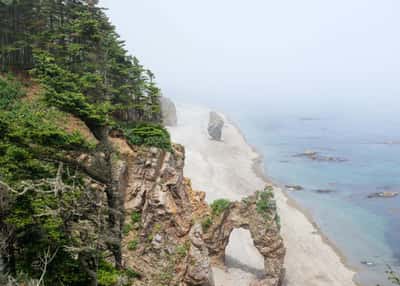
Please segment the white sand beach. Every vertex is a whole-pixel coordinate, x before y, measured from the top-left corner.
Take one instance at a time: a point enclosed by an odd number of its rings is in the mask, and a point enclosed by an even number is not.
[[[248,145],[245,139],[237,128],[225,118],[225,125],[223,131],[223,141],[219,142],[210,140],[207,133],[209,109],[201,107],[188,105],[178,105],[178,126],[169,128],[173,141],[184,145],[186,149],[186,155],[185,176],[190,178],[195,189],[205,191],[207,195],[207,201],[211,202],[218,198],[226,198],[232,200],[237,200],[252,193],[258,189],[262,189],[266,182],[258,172],[255,163],[259,159],[259,155]],[[285,285],[294,286],[349,286],[356,285],[353,281],[354,271],[345,266],[341,257],[319,232],[309,219],[280,189],[276,187],[275,193],[282,226],[281,232],[287,249],[287,253],[285,261],[286,275]],[[216,286],[244,286],[249,284],[263,268],[263,259],[252,244],[249,232],[243,230],[233,231],[226,251],[227,257],[227,269],[214,269]]]

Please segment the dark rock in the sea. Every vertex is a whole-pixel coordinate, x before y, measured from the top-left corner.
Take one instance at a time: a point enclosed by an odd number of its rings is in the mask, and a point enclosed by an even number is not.
[[[363,264],[367,266],[371,267],[376,265],[377,264],[371,261],[361,261],[361,264]]]
[[[383,192],[379,192],[373,193],[369,195],[368,194],[368,198],[391,198],[395,197],[399,195],[399,192],[393,192],[385,191]]]
[[[169,126],[176,126],[177,124],[177,117],[175,103],[174,105],[173,101],[166,97],[160,97],[161,110],[162,114],[162,118],[164,125]]]
[[[208,133],[213,140],[215,140],[220,141],[222,137],[222,129],[224,125],[224,122],[221,116],[215,112],[213,111],[211,112],[210,113],[208,127]]]
[[[280,163],[289,163],[291,161],[287,160],[281,160]]]
[[[400,145],[400,141],[394,140],[396,141],[385,141],[381,144],[388,145]]]
[[[303,187],[299,185],[285,185],[285,188],[289,191],[299,191],[303,190]]]
[[[335,157],[331,156],[321,155],[317,152],[315,151],[307,150],[304,152],[293,155],[293,157],[305,157],[309,159],[314,161],[327,162],[344,162],[348,161],[347,159],[339,157]]]
[[[327,194],[336,192],[335,190],[329,189],[316,189],[315,192],[321,194]]]
[[[310,150],[307,150],[302,153],[299,153],[293,156],[296,157],[308,157],[317,156],[318,154],[318,152]]]

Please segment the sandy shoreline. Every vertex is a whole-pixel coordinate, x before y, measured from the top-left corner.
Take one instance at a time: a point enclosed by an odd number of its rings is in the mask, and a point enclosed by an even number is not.
[[[252,193],[266,184],[272,182],[263,172],[263,158],[257,151],[247,143],[239,128],[230,120],[225,118],[226,122],[223,132],[223,142],[217,142],[208,139],[206,130],[209,109],[196,106],[178,106],[178,126],[169,129],[173,140],[184,145],[186,149],[186,158],[185,175],[192,179],[194,188],[205,191],[209,202],[222,197],[235,200]],[[276,185],[275,194],[282,225],[281,231],[287,250],[285,265],[287,273],[286,285],[307,286],[347,286],[356,285],[353,281],[355,272],[347,266],[344,258],[329,240],[320,231],[308,213]],[[251,269],[262,269],[262,260],[252,244],[250,236],[245,232],[238,231],[232,234],[226,253],[241,265],[250,266]],[[216,286],[225,286],[248,285],[255,277],[254,273],[249,273],[246,267],[228,266],[226,271],[215,269]]]
[[[265,160],[264,157],[259,150],[248,142],[245,136],[239,127],[232,119],[228,117],[223,115],[226,119],[227,123],[235,127],[240,134],[248,145],[258,157],[253,159],[253,169],[255,174],[260,178],[267,184],[271,184],[279,188],[284,196],[287,198],[287,204],[303,213],[303,214],[315,228],[317,232],[321,237],[325,243],[329,245],[336,253],[340,257],[341,261],[346,267],[352,271],[357,272],[358,269],[349,265],[346,258],[338,248],[322,231],[316,223],[313,218],[309,211],[301,206],[292,198],[288,195],[283,186],[277,183],[272,179],[265,174],[264,168],[264,164]],[[360,284],[354,281],[355,284],[360,286]]]
[[[247,142],[246,138],[238,126],[229,118],[225,117],[231,125],[235,126],[235,127],[247,143],[259,157],[253,160],[253,169],[255,174],[263,180],[264,180],[266,184],[271,184],[279,188],[284,196],[286,197],[287,203],[289,206],[298,210],[304,215],[313,226],[316,230],[316,233],[321,236],[322,240],[332,248],[339,257],[343,265],[347,267],[351,271],[356,272],[359,270],[355,267],[350,266],[346,258],[339,248],[325,235],[314,220],[312,216],[309,211],[298,204],[294,199],[290,197],[284,189],[284,187],[275,182],[265,174],[264,167],[264,156],[253,146]],[[362,286],[356,280],[355,282],[353,277],[353,281],[355,285]]]

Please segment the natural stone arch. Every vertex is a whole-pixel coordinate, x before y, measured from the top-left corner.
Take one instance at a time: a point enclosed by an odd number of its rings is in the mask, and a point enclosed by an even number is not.
[[[231,233],[229,238],[229,242],[225,250],[225,266],[229,269],[240,269],[250,274],[255,278],[260,279],[264,278],[265,274],[264,265],[264,258],[255,246],[249,230],[242,228],[234,228]]]
[[[249,230],[255,246],[264,258],[265,279],[259,282],[258,285],[273,286],[280,285],[284,274],[283,263],[285,252],[283,241],[279,233],[279,221],[276,211],[276,207],[271,188],[267,188],[263,192],[259,192],[238,202],[234,202],[220,215],[213,218],[213,223],[205,234],[204,239],[207,245],[211,259],[214,264],[224,264],[225,260],[225,252],[231,234],[234,229],[241,228]]]

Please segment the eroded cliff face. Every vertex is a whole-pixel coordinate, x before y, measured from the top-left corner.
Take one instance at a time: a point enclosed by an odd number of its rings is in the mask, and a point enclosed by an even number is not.
[[[250,230],[256,246],[265,259],[266,275],[264,281],[258,281],[259,285],[274,286],[279,285],[283,272],[283,258],[285,253],[276,218],[275,208],[268,208],[264,214],[257,211],[257,203],[260,199],[260,193],[240,202],[233,203],[220,216],[213,216],[210,208],[205,202],[205,193],[192,190],[190,182],[183,174],[185,156],[183,146],[174,144],[171,153],[159,149],[128,146],[123,139],[114,138],[113,143],[119,149],[121,165],[119,172],[119,190],[123,202],[124,214],[122,245],[122,266],[133,270],[138,273],[138,277],[132,285],[195,285],[214,286],[211,265],[223,263],[224,252],[229,240],[229,235],[234,228],[244,227]],[[207,227],[201,226],[205,219],[212,220],[211,225]]]

